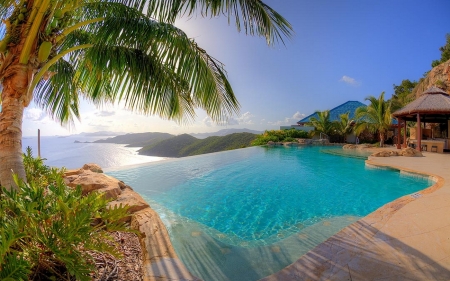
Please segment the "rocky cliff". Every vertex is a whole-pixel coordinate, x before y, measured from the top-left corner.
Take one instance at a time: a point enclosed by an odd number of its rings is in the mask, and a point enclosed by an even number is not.
[[[143,265],[144,269],[143,276],[143,281],[186,280],[200,280],[190,273],[176,255],[172,245],[166,228],[158,215],[141,196],[125,183],[103,173],[102,169],[97,164],[85,164],[82,169],[70,170],[65,173],[65,181],[68,186],[73,187],[80,185],[84,193],[95,191],[101,192],[108,198],[114,199],[108,204],[111,206],[122,204],[131,206],[129,210],[130,215],[127,219],[132,229],[138,230],[140,234],[139,238],[143,254]]]
[[[423,78],[413,90],[412,93],[417,98],[426,90],[432,86],[436,86],[443,89],[450,94],[450,60],[449,60],[433,68],[424,79]]]

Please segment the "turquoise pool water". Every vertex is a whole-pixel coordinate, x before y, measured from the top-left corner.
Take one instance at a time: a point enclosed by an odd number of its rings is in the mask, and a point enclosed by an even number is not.
[[[124,181],[142,195],[160,215],[167,226],[177,253],[192,272],[205,280],[256,280],[279,270],[288,265],[312,248],[351,223],[399,197],[423,189],[432,184],[427,178],[406,176],[394,170],[366,168],[362,154],[357,157],[341,157],[342,149],[315,147],[254,147],[245,149],[165,161],[138,167],[109,172],[113,176]]]

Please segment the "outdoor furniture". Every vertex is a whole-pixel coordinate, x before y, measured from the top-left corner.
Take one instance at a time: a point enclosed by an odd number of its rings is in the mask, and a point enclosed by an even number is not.
[[[423,151],[427,151],[427,145],[425,144],[423,145],[421,145],[422,152]],[[437,147],[436,148],[437,150]]]
[[[437,146],[434,146],[434,144],[431,148],[431,152],[437,152]]]

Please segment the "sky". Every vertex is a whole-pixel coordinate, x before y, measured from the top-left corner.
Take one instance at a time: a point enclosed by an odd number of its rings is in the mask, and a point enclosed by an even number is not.
[[[153,116],[144,116],[127,111],[117,105],[99,108],[85,101],[80,102],[81,119],[69,129],[52,120],[40,109],[32,103],[24,112],[23,136],[35,136],[39,128],[42,135],[67,135],[85,132],[110,131],[127,133],[150,132],[165,132],[173,134],[209,132],[232,128],[245,128],[262,131],[276,129],[284,125],[291,125],[317,110],[331,109],[349,100],[365,102],[367,96],[378,96],[385,91],[385,99],[393,95],[393,85],[399,85],[403,79],[418,80],[431,68],[431,61],[441,58],[439,48],[446,43],[446,34],[450,32],[450,0],[263,0],[287,19],[295,29],[293,37],[273,46],[267,46],[264,38],[248,36],[238,32],[234,25],[229,25],[225,17],[209,18],[195,17],[178,19],[176,25],[211,55],[224,64],[231,84],[241,106],[239,114],[230,117],[227,125],[217,125],[201,110],[197,110],[197,116],[193,122],[182,125]]]

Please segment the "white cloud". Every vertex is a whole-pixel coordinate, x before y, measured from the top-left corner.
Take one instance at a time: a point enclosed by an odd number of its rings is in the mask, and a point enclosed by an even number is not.
[[[100,112],[95,112],[94,114],[101,117],[106,117],[115,115],[115,111],[98,111]]]
[[[246,112],[240,116],[236,118],[229,118],[227,124],[230,125],[250,125],[254,124],[252,118],[256,116],[252,115],[250,112]]]
[[[301,113],[298,111],[291,116],[293,117],[287,117],[283,120],[275,121],[276,122],[270,121],[267,123],[270,125],[275,125],[279,126],[284,125],[292,125],[294,124],[298,121],[305,117],[305,114]]]
[[[46,113],[41,110],[42,109],[36,108],[29,108],[31,109],[26,109],[24,116],[26,120],[27,119],[33,121],[41,121],[46,117]]]
[[[347,76],[344,75],[339,81],[344,82],[347,84],[354,86],[359,86],[361,83],[355,79],[351,77]]]
[[[213,125],[213,122],[211,118],[207,116],[202,120],[202,122],[205,126],[210,127]]]

